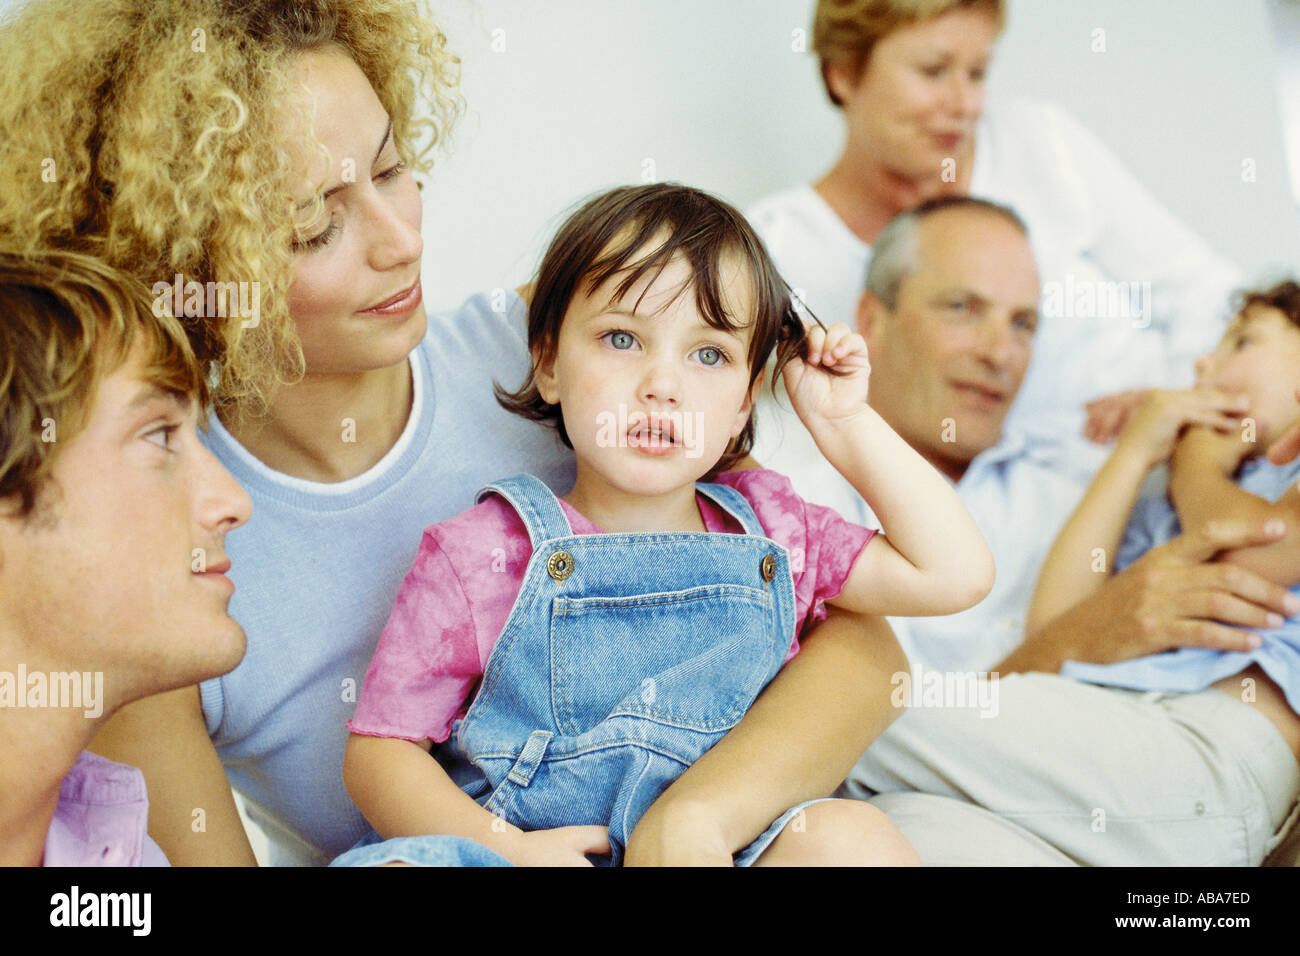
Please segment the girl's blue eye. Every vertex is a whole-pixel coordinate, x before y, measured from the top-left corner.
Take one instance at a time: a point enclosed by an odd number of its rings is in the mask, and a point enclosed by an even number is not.
[[[626,350],[631,348],[635,343],[634,337],[629,333],[621,331],[613,331],[606,334],[607,339],[613,348],[620,350]]]
[[[724,363],[726,356],[718,347],[704,347],[696,351],[701,363],[707,366],[714,366]]]

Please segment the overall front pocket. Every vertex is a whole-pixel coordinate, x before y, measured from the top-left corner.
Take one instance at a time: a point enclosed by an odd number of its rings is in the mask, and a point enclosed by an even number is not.
[[[634,716],[672,726],[710,732],[728,729],[738,722],[779,666],[785,651],[777,648],[777,619],[770,591],[734,584],[717,584],[677,591],[621,597],[555,598],[551,620],[550,647],[553,705],[558,728],[567,735],[579,736],[613,716]]]

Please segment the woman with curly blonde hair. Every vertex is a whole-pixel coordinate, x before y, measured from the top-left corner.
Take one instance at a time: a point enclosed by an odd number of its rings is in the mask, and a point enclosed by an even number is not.
[[[572,458],[550,431],[505,412],[494,400],[493,383],[523,380],[529,366],[523,300],[513,293],[476,296],[448,315],[425,316],[420,285],[421,207],[412,169],[425,172],[456,111],[457,60],[419,4],[397,0],[33,0],[0,28],[0,239],[22,247],[65,246],[92,252],[152,283],[155,311],[182,317],[201,357],[214,363],[216,412],[206,442],[255,501],[252,521],[229,541],[232,615],[248,633],[248,655],[226,677],[139,703],[118,714],[96,741],[100,753],[144,769],[151,799],[151,834],[176,863],[253,863],[222,766],[270,837],[275,862],[321,863],[353,844],[368,828],[342,788],[342,752],[358,686],[425,526],[471,507],[476,490],[503,473],[533,471],[561,492],[572,483]],[[886,626],[843,615],[822,625],[740,725],[647,813],[628,848],[633,863],[712,858],[747,844],[782,807],[829,792],[889,715],[852,689],[902,663]],[[788,712],[812,683],[835,708]],[[809,745],[782,749],[793,725]]]

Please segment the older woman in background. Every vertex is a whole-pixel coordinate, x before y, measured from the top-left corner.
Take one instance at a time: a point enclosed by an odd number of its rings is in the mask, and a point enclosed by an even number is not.
[[[1139,387],[1191,384],[1186,375],[1193,358],[1214,345],[1227,317],[1221,313],[1239,272],[1160,205],[1097,140],[1064,111],[1045,103],[1012,99],[985,109],[985,80],[1006,15],[1003,0],[818,0],[812,36],[826,93],[844,116],[844,150],[823,178],[758,201],[748,212],[786,278],[815,314],[829,321],[853,321],[874,239],[895,215],[941,194],[971,194],[1010,206],[1026,221],[1043,281],[1042,320],[1034,344],[1035,358],[1006,424],[1042,434],[1079,433],[1086,401],[1112,395],[1094,406],[1087,434],[1099,442],[1114,436],[1134,398],[1114,394]],[[1008,404],[1012,394],[1007,390],[967,399]],[[961,322],[966,304],[952,302],[953,322]]]

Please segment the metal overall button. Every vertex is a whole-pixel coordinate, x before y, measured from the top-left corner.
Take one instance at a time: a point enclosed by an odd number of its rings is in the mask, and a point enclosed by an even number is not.
[[[770,552],[762,558],[760,565],[760,572],[765,582],[771,582],[774,578],[776,567],[776,561],[774,556]]]
[[[568,552],[560,550],[551,554],[547,562],[547,572],[556,582],[562,582],[571,574],[574,566],[574,559]]]

